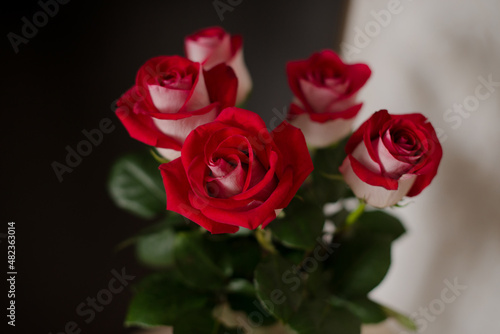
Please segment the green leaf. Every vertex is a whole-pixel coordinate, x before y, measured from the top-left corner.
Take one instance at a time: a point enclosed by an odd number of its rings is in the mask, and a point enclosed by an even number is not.
[[[295,197],[285,210],[285,218],[274,220],[269,226],[274,236],[286,246],[307,250],[311,249],[316,243],[317,238],[321,236],[325,219],[323,213],[322,207],[314,203],[296,198]]]
[[[385,276],[389,268],[391,260],[391,240],[387,237],[375,235],[371,237],[360,237],[340,240],[341,247],[333,255],[333,266],[334,276],[331,283],[333,290],[341,296],[348,297],[353,297],[364,296],[379,284]]]
[[[338,174],[339,172],[338,168],[340,167],[346,157],[345,148],[348,138],[346,138],[335,144],[328,147],[316,150],[314,154],[314,160],[315,166],[318,172],[322,173],[331,174]]]
[[[268,326],[276,323],[277,319],[272,315],[264,308],[259,300],[255,295],[251,296],[240,294],[231,293],[227,295],[227,299],[230,306],[232,310],[245,312],[248,316],[249,315],[255,312],[259,314],[262,319],[261,326]]]
[[[174,249],[175,262],[179,273],[182,277],[185,284],[200,289],[218,289],[223,287],[225,279],[232,273],[226,273],[219,267],[215,264],[209,251],[209,247],[205,244],[202,233],[197,231],[190,232],[179,232],[175,238]]]
[[[256,294],[255,288],[253,284],[246,280],[241,279],[237,279],[230,282],[227,287],[228,292],[227,295],[227,299],[232,310],[245,312],[248,315],[257,312],[262,316],[263,321],[261,325],[268,326],[276,322],[277,319],[266,310],[262,305]]]
[[[312,174],[314,194],[315,199],[320,203],[323,204],[330,202],[335,202],[344,197],[351,196],[352,194],[346,184],[342,179],[338,169],[346,157],[345,150],[346,139],[333,146],[315,150],[313,158],[314,170]]]
[[[329,301],[332,305],[345,307],[359,318],[360,318],[363,323],[378,323],[385,320],[387,317],[382,306],[366,297],[362,297],[351,300],[347,300],[343,299],[333,296]]]
[[[388,237],[393,241],[405,233],[405,229],[400,220],[393,216],[383,211],[365,211],[359,218],[355,226],[358,234],[363,234],[370,235],[368,234],[384,235]]]
[[[227,240],[216,242],[211,239],[214,236],[209,236],[208,246],[217,260],[217,264],[223,268],[225,272],[232,273],[233,277],[252,279],[255,269],[261,258],[261,249],[258,243],[254,237],[240,237],[236,238],[229,236]]]
[[[225,255],[228,259],[227,262],[230,267],[234,277],[251,278],[255,269],[261,258],[261,251],[260,247],[254,238],[245,238],[247,239],[232,240],[230,243]]]
[[[334,276],[331,283],[332,290],[340,296],[350,298],[363,297],[381,282],[389,269],[391,261],[391,243],[406,231],[398,219],[382,211],[371,211],[362,213],[359,220],[346,231],[336,236],[336,242],[341,244],[338,252],[334,253],[328,266],[334,270]],[[345,214],[341,212],[340,216],[345,218]],[[342,227],[344,222],[337,222]]]
[[[304,257],[306,252],[303,250],[294,248],[290,248],[283,246],[277,248],[278,252],[281,256],[283,258],[290,262],[295,264],[298,265],[304,260]]]
[[[255,273],[254,284],[257,292],[257,296],[266,309],[277,318],[287,322],[292,318],[302,302],[303,282],[295,271],[296,266],[292,263],[282,258],[278,255],[270,255],[261,262],[257,267]]]
[[[289,324],[299,334],[359,334],[361,326],[360,320],[349,311],[347,309],[329,304],[321,299],[304,302],[298,311],[297,316],[293,317]]]
[[[176,233],[170,228],[166,228],[158,232],[139,236],[137,239],[136,248],[136,254],[140,262],[148,266],[155,268],[164,268],[174,264],[174,244]]]
[[[208,301],[208,297],[195,291],[189,289],[180,283],[173,279],[171,273],[156,273],[142,280],[136,287],[136,292],[130,304],[125,323],[126,326],[131,326],[148,327],[165,325],[170,326],[190,312],[205,307]]]
[[[311,296],[319,297],[323,297],[330,294],[329,288],[333,275],[333,270],[324,270],[323,265],[319,260],[318,268],[315,270],[309,273],[307,278],[306,285],[309,292]]]
[[[149,219],[153,218],[166,211],[166,196],[160,172],[158,169],[159,165],[151,156],[148,152],[142,152],[125,155],[116,161],[111,170],[108,182],[108,190],[111,197],[117,206],[138,216]]]

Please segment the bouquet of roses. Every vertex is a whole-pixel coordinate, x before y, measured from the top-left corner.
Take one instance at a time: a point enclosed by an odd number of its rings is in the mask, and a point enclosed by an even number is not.
[[[294,96],[286,119],[270,130],[255,112],[236,107],[243,105],[253,84],[244,62],[241,36],[230,35],[221,28],[213,26],[185,38],[186,56],[161,56],[148,60],[138,71],[135,85],[120,98],[115,111],[131,137],[153,147],[149,151],[126,155],[116,162],[110,174],[109,191],[118,206],[143,218],[159,220],[133,239],[138,259],[155,271],[136,286],[125,325],[143,327],[172,326],[175,334],[213,334],[246,333],[279,326],[288,332],[302,334],[327,333],[358,334],[362,323],[377,323],[391,316],[414,330],[412,320],[371,300],[367,294],[383,280],[391,263],[391,243],[406,231],[398,219],[378,209],[397,205],[406,196],[415,196],[428,186],[437,172],[442,150],[432,125],[420,114],[393,115],[384,110],[377,111],[351,135],[352,123],[362,106],[356,95],[372,74],[366,64],[346,64],[331,50],[314,53],[309,59],[289,62],[286,67],[289,84]]]

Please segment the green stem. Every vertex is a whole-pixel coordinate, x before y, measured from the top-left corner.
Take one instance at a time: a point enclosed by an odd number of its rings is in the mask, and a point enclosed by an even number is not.
[[[364,211],[366,204],[363,200],[360,200],[359,206],[347,216],[346,221],[346,227],[350,227],[351,226],[357,221]]]
[[[382,309],[386,315],[393,318],[399,322],[402,325],[408,329],[413,330],[411,331],[416,331],[419,329],[418,328],[414,322],[408,317],[398,312],[387,307],[381,305]]]
[[[154,149],[151,149],[150,152],[154,159],[158,162],[163,164],[164,163],[168,163],[169,161],[169,160],[158,155]]]
[[[272,236],[270,231],[269,230],[265,230],[260,227],[259,228],[255,230],[255,235],[258,242],[261,246],[264,249],[268,251],[273,254],[275,254],[278,252],[272,243]]]
[[[336,181],[340,181],[344,182],[344,178],[342,174],[330,174],[323,172],[321,172],[321,175],[326,178],[332,180]]]

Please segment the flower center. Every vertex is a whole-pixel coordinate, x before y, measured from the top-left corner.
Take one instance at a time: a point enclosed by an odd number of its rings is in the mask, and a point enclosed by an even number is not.
[[[157,79],[159,85],[164,87],[168,87],[172,85],[174,83],[180,80],[180,74],[176,71],[171,71],[173,72],[163,73],[165,74],[160,74]]]
[[[248,170],[248,165],[246,157],[242,151],[239,151],[238,154],[230,154],[224,157],[217,158],[208,163],[208,174],[205,178],[205,185],[208,196],[218,198],[227,198],[233,196],[242,192],[244,188]]]

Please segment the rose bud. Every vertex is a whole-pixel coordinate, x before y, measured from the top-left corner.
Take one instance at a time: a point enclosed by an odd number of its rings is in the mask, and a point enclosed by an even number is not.
[[[224,109],[214,122],[200,126],[190,133],[184,144],[181,157],[169,163],[160,166],[167,197],[167,210],[175,211],[203,227],[212,233],[234,233],[241,227],[252,229],[263,227],[276,218],[276,212],[288,205],[303,182],[313,169],[311,158],[301,131],[286,122],[281,123],[276,129],[269,133],[263,120],[256,113],[235,107]]]
[[[252,81],[244,61],[243,52],[243,41],[240,35],[231,36],[225,30],[220,27],[211,27],[200,30],[185,38],[185,51],[188,59],[193,61],[202,63],[204,69],[208,70],[221,63],[224,63],[233,68],[238,79],[238,88],[236,101],[236,105],[241,105],[246,99],[252,87]]]
[[[237,80],[232,69],[224,64],[220,64],[209,71],[203,71],[200,64],[178,56],[161,56],[150,59],[139,69],[136,79],[136,84],[118,100],[116,114],[132,137],[149,145],[156,147],[159,153],[169,160],[179,157],[182,145],[189,132],[198,126],[214,120],[222,109],[235,104]]]
[[[309,59],[289,62],[286,69],[290,87],[295,96],[290,108],[288,118],[291,124],[300,128],[303,132],[308,145],[314,147],[326,147],[340,140],[349,134],[355,117],[363,105],[355,101],[358,90],[366,83],[371,74],[370,68],[364,64],[345,64],[335,52],[329,50],[325,50],[314,54]]]
[[[416,196],[429,184],[436,174],[442,155],[442,149],[433,127],[423,115],[419,114],[390,115],[385,109],[376,113],[356,130],[347,142],[345,149],[347,156],[339,169],[356,196],[374,207],[382,208],[394,205],[405,196]]]

